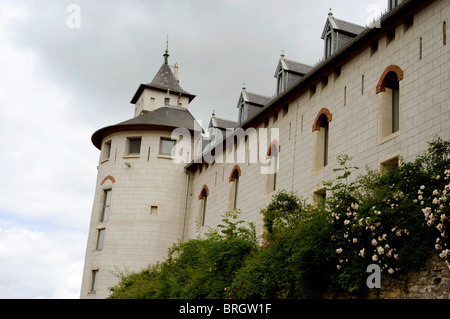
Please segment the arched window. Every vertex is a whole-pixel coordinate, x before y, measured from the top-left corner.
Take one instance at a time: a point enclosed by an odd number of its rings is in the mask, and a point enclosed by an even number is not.
[[[332,115],[328,109],[323,108],[317,116],[313,126],[313,132],[315,133],[314,160],[313,169],[317,170],[327,166],[328,165],[329,149],[329,123],[332,119]]]
[[[403,71],[397,66],[391,65],[383,73],[378,84],[376,93],[380,95],[379,102],[380,106],[379,131],[379,139],[383,140],[387,137],[389,137],[400,130],[400,82],[403,78]]]
[[[241,171],[239,166],[237,164],[233,169],[230,175],[229,181],[233,183],[233,185],[231,191],[231,196],[230,198],[232,202],[231,206],[233,210],[235,210],[237,206],[238,191],[239,185],[239,179],[241,175]]]
[[[207,203],[207,198],[209,194],[209,190],[207,186],[205,185],[204,185],[201,190],[199,196],[199,200],[201,200],[200,210],[201,216],[200,214],[201,222],[201,226],[204,226],[205,224],[206,213]]]

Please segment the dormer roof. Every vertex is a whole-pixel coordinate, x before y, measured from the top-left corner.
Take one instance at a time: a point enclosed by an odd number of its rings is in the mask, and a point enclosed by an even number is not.
[[[267,104],[272,98],[270,97],[259,94],[249,92],[244,89],[243,89],[241,93],[237,107],[239,108],[242,100],[247,103],[253,104],[254,105],[261,106],[261,107]]]
[[[282,57],[283,58],[280,58],[275,72],[274,77],[277,77],[280,71],[284,70],[290,73],[294,73],[302,76],[306,74],[313,69],[313,67],[305,64]]]
[[[350,35],[356,36],[366,29],[364,26],[362,26],[349,22],[335,18],[334,17],[331,12],[330,13],[325,24],[321,38],[325,40],[326,33],[328,32],[328,28],[331,27],[332,30],[336,31],[340,31],[346,33]]]
[[[218,128],[224,130],[228,129],[226,128],[232,129],[230,128],[234,128],[239,125],[238,124],[237,122],[221,118],[219,118],[214,115],[213,115],[210,120],[208,128]]]

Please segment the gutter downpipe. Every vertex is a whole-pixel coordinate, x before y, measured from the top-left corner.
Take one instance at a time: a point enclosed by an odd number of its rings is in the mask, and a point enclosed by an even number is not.
[[[180,242],[181,241],[182,244],[184,242],[185,228],[186,219],[187,213],[188,192],[189,186],[190,176],[187,170],[188,169],[185,169],[186,179],[186,187],[184,204],[184,208],[182,226]]]

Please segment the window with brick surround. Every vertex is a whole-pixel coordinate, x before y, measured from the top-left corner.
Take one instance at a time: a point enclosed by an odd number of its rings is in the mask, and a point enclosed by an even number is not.
[[[232,184],[232,186],[230,194],[230,199],[231,205],[230,205],[234,211],[237,207],[238,192],[239,184],[239,180],[241,175],[241,171],[239,166],[237,164],[232,170],[229,180]]]
[[[403,78],[403,71],[397,66],[392,65],[386,69],[381,78],[377,87],[377,94],[379,94],[379,142],[383,142],[392,137],[395,137],[397,132],[400,130],[401,104],[401,97],[400,82]]]
[[[325,108],[321,110],[317,116],[313,126],[314,140],[313,165],[313,170],[319,170],[327,166],[328,166],[329,146],[329,123],[332,119],[332,115],[328,109]]]
[[[201,201],[200,208],[200,225],[203,227],[205,224],[206,213],[207,205],[207,199],[209,194],[209,190],[206,184],[202,188],[201,192],[200,190],[199,200]]]

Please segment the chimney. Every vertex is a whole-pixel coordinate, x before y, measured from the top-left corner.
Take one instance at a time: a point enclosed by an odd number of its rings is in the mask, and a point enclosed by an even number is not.
[[[178,63],[175,63],[174,68],[174,75],[178,83],[179,83],[178,75],[178,71],[179,67]]]

